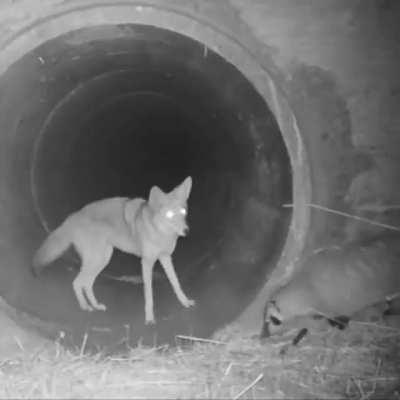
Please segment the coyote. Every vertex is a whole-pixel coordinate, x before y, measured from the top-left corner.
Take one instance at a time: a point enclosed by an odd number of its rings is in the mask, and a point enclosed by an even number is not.
[[[152,273],[155,262],[159,260],[171,284],[178,299],[184,307],[194,306],[195,302],[187,297],[180,286],[171,258],[179,236],[185,236],[188,230],[186,222],[187,204],[192,185],[192,177],[187,177],[184,181],[170,192],[165,194],[157,185],[150,189],[149,199],[117,197],[105,199],[91,203],[67,217],[63,223],[50,234],[35,254],[33,260],[33,270],[37,275],[42,268],[57,259],[73,244],[81,259],[80,271],[73,282],[73,289],[81,309],[88,311],[98,310],[105,311],[107,306],[98,302],[93,291],[93,285],[96,278],[109,262],[115,247],[124,252],[137,255],[141,260],[144,288],[145,312],[145,324],[155,323],[153,305]]]

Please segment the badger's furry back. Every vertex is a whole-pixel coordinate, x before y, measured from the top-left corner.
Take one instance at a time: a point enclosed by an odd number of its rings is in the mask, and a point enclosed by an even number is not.
[[[306,259],[301,269],[289,283],[275,294],[275,299],[285,318],[289,318],[295,315],[301,315],[317,313],[334,317],[345,315],[349,316],[368,306],[384,300],[388,296],[400,291],[400,270],[398,266],[398,260],[382,241],[376,241],[367,246],[353,245],[342,248],[328,248],[312,255]]]

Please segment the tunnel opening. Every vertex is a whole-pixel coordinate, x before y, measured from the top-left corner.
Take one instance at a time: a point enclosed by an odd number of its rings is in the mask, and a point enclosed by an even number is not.
[[[2,188],[3,226],[2,238],[7,250],[0,272],[0,294],[10,304],[42,319],[53,322],[71,335],[72,340],[89,330],[92,343],[108,343],[125,334],[127,325],[132,340],[171,341],[178,332],[207,336],[219,327],[235,319],[254,298],[278,260],[285,242],[291,219],[290,209],[280,207],[292,201],[292,171],[287,149],[274,115],[263,97],[236,67],[204,44],[179,33],[145,24],[119,24],[98,26],[71,31],[47,41],[30,51],[10,66],[0,79],[1,92],[6,100],[1,103],[2,125],[12,127],[3,138],[2,160],[3,170]],[[112,196],[147,197],[153,184],[168,192],[187,176],[193,176],[193,188],[189,201],[189,236],[179,241],[172,259],[184,290],[198,302],[194,310],[186,310],[178,302],[160,267],[156,267],[154,281],[156,328],[144,326],[144,307],[139,258],[115,250],[111,262],[94,284],[95,295],[108,306],[107,312],[89,313],[79,310],[71,285],[80,261],[72,249],[36,279],[31,274],[31,257],[46,235],[70,214],[90,202]]]

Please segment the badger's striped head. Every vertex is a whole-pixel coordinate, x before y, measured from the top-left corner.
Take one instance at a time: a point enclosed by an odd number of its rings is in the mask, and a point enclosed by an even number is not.
[[[272,300],[267,302],[264,309],[263,318],[263,324],[261,334],[261,338],[266,338],[276,333],[280,328],[283,322],[283,317],[279,307],[278,306],[276,301]]]
[[[299,318],[304,317],[313,313],[312,310],[316,308],[312,306],[316,302],[315,293],[311,293],[308,286],[304,286],[302,281],[292,281],[289,284],[278,289],[265,305],[263,317],[263,326],[261,334],[261,337],[268,337],[272,335],[277,334],[291,327],[292,323],[296,324]]]

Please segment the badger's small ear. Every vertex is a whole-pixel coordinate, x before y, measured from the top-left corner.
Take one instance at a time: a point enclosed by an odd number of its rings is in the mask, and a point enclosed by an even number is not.
[[[165,196],[165,193],[157,186],[153,186],[150,191],[149,195],[149,199],[148,202],[151,207],[158,207],[162,202]]]

